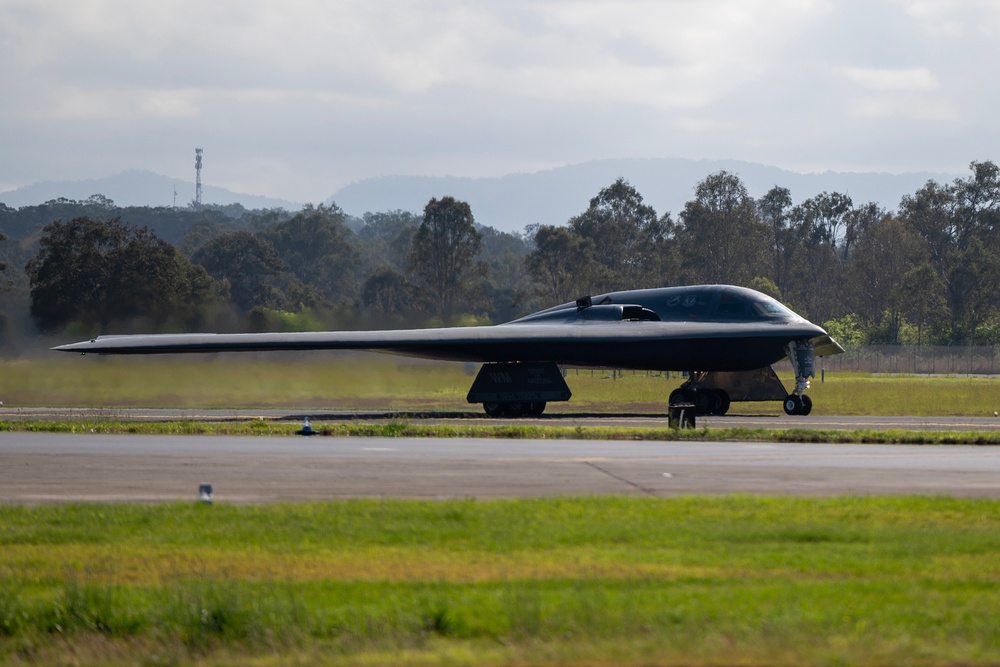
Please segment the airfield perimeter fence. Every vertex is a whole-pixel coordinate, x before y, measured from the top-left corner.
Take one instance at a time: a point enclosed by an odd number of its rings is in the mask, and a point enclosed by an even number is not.
[[[930,374],[953,375],[991,375],[1000,374],[1000,348],[992,346],[897,346],[884,345],[849,348],[845,353],[817,359],[817,374],[822,370],[829,372],[845,371],[879,374]]]

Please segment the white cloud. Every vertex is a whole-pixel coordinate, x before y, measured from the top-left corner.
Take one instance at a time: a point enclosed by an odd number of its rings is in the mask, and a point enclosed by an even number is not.
[[[888,92],[892,91],[909,92],[932,92],[940,89],[940,83],[931,71],[925,67],[906,69],[868,68],[858,67],[845,67],[842,71],[845,76],[855,83],[871,91]]]
[[[894,4],[901,6],[906,14],[915,19],[928,34],[936,38],[958,40],[978,34],[992,37],[1000,33],[1000,4],[993,0],[894,0]]]
[[[862,97],[851,101],[850,108],[852,117],[873,119],[884,118],[899,120],[905,118],[927,121],[955,122],[961,118],[947,101],[939,100],[925,100],[897,99],[886,97]]]

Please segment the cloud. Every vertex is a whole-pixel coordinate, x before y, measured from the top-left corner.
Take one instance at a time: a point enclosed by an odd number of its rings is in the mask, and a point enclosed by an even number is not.
[[[905,69],[865,68],[859,67],[845,67],[842,71],[845,76],[855,83],[871,91],[888,92],[896,91],[905,92],[932,92],[939,89],[940,85],[937,79],[931,71],[925,67]]]
[[[292,0],[170,0],[124,3],[119,0],[0,0],[0,146],[0,182],[104,176],[131,167],[187,175],[194,145],[206,147],[206,173],[228,188],[316,202],[350,180],[390,173],[493,175],[606,157],[736,158],[807,169],[875,168],[948,170],[999,148],[992,120],[1000,95],[985,84],[1000,53],[1000,3],[981,1],[846,0],[438,0],[427,2]]]

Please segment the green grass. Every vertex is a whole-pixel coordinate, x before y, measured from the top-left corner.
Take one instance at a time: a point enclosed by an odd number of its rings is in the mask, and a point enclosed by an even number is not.
[[[404,421],[348,423],[343,422],[325,423],[314,421],[312,426],[316,435],[332,437],[411,437],[602,440],[689,441],[740,441],[860,444],[1000,445],[1000,432],[950,432],[891,430],[828,430],[804,428],[763,429],[741,428],[707,428],[678,430],[667,427],[583,427],[501,424],[440,425]],[[301,425],[266,420],[236,421],[154,421],[24,420],[0,420],[0,432],[90,433],[99,434],[295,436]]]
[[[373,354],[315,353],[299,354],[191,356],[127,358],[61,355],[37,359],[0,361],[0,398],[7,407],[29,406],[129,408],[138,407],[216,408],[223,407],[289,407],[335,409],[363,408],[393,410],[471,410],[464,398],[474,378],[475,365],[439,362],[423,362]],[[809,393],[814,401],[814,415],[991,415],[1000,409],[1000,382],[992,378],[973,377],[889,376],[827,372],[825,382],[814,381]],[[680,376],[626,372],[615,379],[605,371],[570,370],[566,379],[574,395],[570,402],[550,404],[551,412],[663,412],[670,391],[682,382]],[[733,404],[732,413],[777,414],[782,410],[777,402]]]
[[[98,664],[243,664],[255,655],[259,664],[554,664],[983,665],[1000,663],[1000,502],[935,498],[790,499],[734,496],[723,498],[641,499],[621,498],[433,502],[373,500],[257,506],[171,504],[0,507],[0,662]]]

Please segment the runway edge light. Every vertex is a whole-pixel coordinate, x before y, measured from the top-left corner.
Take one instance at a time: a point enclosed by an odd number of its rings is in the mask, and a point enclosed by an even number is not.
[[[304,436],[311,436],[316,434],[311,425],[309,417],[305,417],[301,430],[296,431],[296,434]]]
[[[199,486],[198,496],[200,502],[207,504],[213,504],[213,491],[211,483],[201,483]]]

